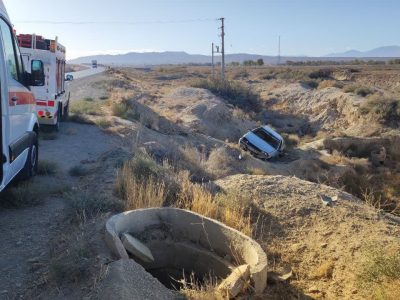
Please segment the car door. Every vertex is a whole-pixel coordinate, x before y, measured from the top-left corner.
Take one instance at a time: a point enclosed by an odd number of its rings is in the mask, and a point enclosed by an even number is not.
[[[28,89],[23,85],[24,79],[24,69],[21,56],[11,27],[4,19],[0,18],[0,30],[5,62],[6,76],[8,92],[8,99],[2,99],[8,103],[8,117],[9,126],[5,127],[7,137],[7,143],[3,146],[12,149],[15,144],[20,148],[15,151],[16,155],[9,158],[10,166],[10,170],[7,175],[6,181],[15,176],[23,167],[26,159],[26,155],[20,155],[26,149],[19,147],[19,141],[26,133],[29,129],[30,119],[34,109],[35,99]]]

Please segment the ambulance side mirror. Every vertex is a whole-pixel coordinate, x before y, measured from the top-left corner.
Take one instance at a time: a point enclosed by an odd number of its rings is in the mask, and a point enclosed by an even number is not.
[[[40,60],[32,60],[31,63],[31,86],[43,86],[45,85],[45,81],[44,66],[42,61]]]

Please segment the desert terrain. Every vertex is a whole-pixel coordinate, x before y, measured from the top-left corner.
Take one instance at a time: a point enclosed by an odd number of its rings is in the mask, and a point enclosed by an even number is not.
[[[255,296],[250,288],[242,291],[238,299],[397,299],[400,288],[400,68],[395,65],[360,65],[356,66],[228,67],[226,83],[221,82],[208,67],[170,66],[147,68],[111,68],[99,74],[70,82],[72,101],[69,120],[63,124],[59,133],[42,130],[40,144],[40,164],[38,176],[29,182],[16,183],[3,193],[0,214],[2,244],[0,250],[4,254],[0,260],[0,299],[97,299],[109,266],[115,259],[104,243],[104,223],[114,213],[140,208],[170,206],[187,209],[216,219],[254,238],[268,255],[268,285],[263,295]],[[239,149],[238,140],[247,131],[261,125],[269,125],[285,138],[287,148],[283,157],[267,161],[257,159]],[[212,284],[204,287],[188,284],[174,295],[194,299],[216,299]],[[332,199],[327,203],[320,199]]]

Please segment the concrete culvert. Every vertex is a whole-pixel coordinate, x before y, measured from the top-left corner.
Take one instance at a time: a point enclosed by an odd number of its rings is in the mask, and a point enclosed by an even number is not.
[[[194,275],[196,280],[201,283],[204,279],[215,278],[221,282],[229,277],[237,266],[248,265],[250,269],[250,277],[255,293],[259,294],[264,291],[267,281],[267,258],[265,253],[257,242],[238,231],[219,222],[189,211],[173,208],[152,208],[125,212],[114,216],[107,221],[106,228],[106,242],[115,255],[122,259],[133,259],[142,266],[168,288],[173,289],[180,289],[179,281],[184,278],[189,278]],[[131,249],[132,245],[128,245],[129,255],[126,249],[127,234],[132,236],[136,249]],[[148,249],[155,260],[147,259],[143,261],[140,257],[149,257]],[[143,253],[135,255],[139,248]]]

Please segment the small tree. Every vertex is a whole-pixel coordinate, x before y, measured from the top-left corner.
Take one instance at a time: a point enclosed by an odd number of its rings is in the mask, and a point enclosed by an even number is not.
[[[263,58],[262,60],[261,58],[257,60],[257,65],[259,66],[263,66],[264,64]]]

